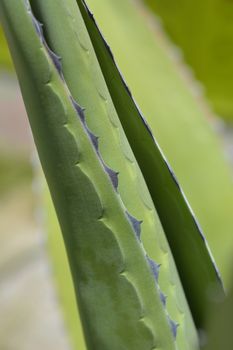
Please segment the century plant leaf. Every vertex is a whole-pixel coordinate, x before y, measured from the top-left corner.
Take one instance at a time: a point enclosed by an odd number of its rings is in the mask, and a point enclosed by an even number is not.
[[[49,255],[52,265],[52,269],[58,298],[63,312],[65,324],[72,349],[79,350],[86,350],[84,335],[80,317],[77,308],[74,288],[70,271],[68,259],[64,244],[64,242],[52,200],[47,185],[43,192],[43,201],[45,214],[44,228],[47,234],[47,244]]]
[[[208,300],[208,294],[210,290],[214,285],[218,285],[221,289],[218,273],[211,257],[209,251],[206,241],[192,212],[176,179],[169,165],[165,159],[145,120],[139,111],[125,83],[116,66],[108,46],[101,36],[92,15],[83,1],[78,1],[84,19],[87,27],[112,98],[125,132],[142,171],[167,237],[180,274],[187,298],[196,322],[199,328],[203,323],[204,313]],[[123,21],[117,25],[127,33],[127,29],[135,33],[136,28],[144,31],[134,10],[127,1],[121,1],[115,2],[102,0],[95,9],[99,8],[106,11],[107,19],[110,14],[114,17],[113,12],[121,11]],[[121,27],[126,23],[133,23],[132,27]]]
[[[171,318],[180,325],[177,340],[178,347],[192,346],[195,341],[195,331],[183,293],[167,243],[154,208],[145,185],[134,158],[131,152],[116,114],[96,60],[93,49],[87,35],[85,36],[81,30],[82,19],[78,14],[78,8],[75,1],[67,1],[65,4],[57,1],[56,6],[50,1],[44,3],[32,1],[34,11],[43,23],[48,43],[57,54],[61,56],[64,78],[73,96],[84,107],[88,127],[99,137],[98,148],[106,164],[119,172],[119,182],[118,191],[130,215],[129,217],[135,229],[137,236],[141,236],[143,244],[147,240],[146,252],[149,258],[161,264],[159,278],[162,300],[165,304],[165,298],[162,293],[167,296],[167,309]],[[158,266],[150,260],[157,279],[158,271]],[[86,73],[82,82],[81,66]],[[95,110],[99,118],[92,118],[93,110]],[[110,136],[109,140],[116,139],[116,144],[106,139],[106,135]],[[63,28],[59,34],[56,29],[62,24]],[[140,221],[144,222],[140,229]],[[156,235],[155,227],[157,227],[158,235]],[[106,106],[103,109],[103,101]],[[91,99],[87,98],[91,94]],[[174,332],[176,327],[174,322]]]
[[[0,5],[1,18],[15,64],[34,137],[62,230],[71,268],[87,345],[87,349],[176,349],[175,338],[176,328],[173,323],[169,324],[168,316],[160,299],[160,292],[151,268],[156,272],[156,263],[149,260],[137,235],[136,220],[128,213],[117,189],[118,182],[116,172],[106,165],[101,155],[102,148],[98,148],[97,139],[88,127],[83,108],[75,101],[68,88],[62,74],[59,59],[49,48],[44,39],[41,26],[32,14],[29,2],[22,0],[1,0]],[[98,117],[94,108],[92,114],[93,118]],[[85,76],[85,69],[79,73]],[[111,157],[119,157],[117,152]],[[85,34],[85,25],[81,28]],[[87,54],[84,49],[83,55]],[[119,185],[121,180],[119,175]]]
[[[144,0],[157,15],[161,17],[165,29],[172,39],[181,49],[187,62],[193,69],[197,78],[202,82],[206,90],[206,95],[218,115],[229,121],[233,121],[233,105],[232,101],[233,79],[233,66],[232,62],[233,48],[233,5],[231,1],[213,0],[179,0],[174,2],[173,0]]]
[[[173,51],[163,32],[140,1],[99,1],[89,0],[92,9],[113,51],[117,61],[131,89],[157,140],[173,169],[204,231],[226,286],[231,278],[228,267],[231,262],[233,243],[232,229],[233,225],[232,207],[233,203],[233,194],[232,171],[211,123],[215,121],[203,97],[194,95],[193,90],[198,89],[194,81],[186,75],[186,67],[174,59]],[[221,244],[219,244],[219,232],[221,232]]]
[[[61,1],[55,4],[51,1],[41,2],[35,0],[31,2],[35,13],[42,23],[47,40],[52,50],[61,57],[63,75],[72,95],[84,108],[88,127],[99,137],[98,148],[106,164],[119,172],[119,182],[118,191],[128,211],[137,235],[141,239],[152,266],[157,280],[159,275],[159,281],[162,302],[165,303],[170,318],[179,324],[176,343],[179,348],[192,347],[196,342],[196,337],[192,319],[183,292],[168,245],[154,207],[134,157],[130,149],[119,121],[106,86],[88,35],[84,35],[82,29],[82,19],[75,1],[69,0],[65,3]],[[93,119],[93,109],[98,117]],[[57,32],[57,27],[61,27],[61,32]],[[174,322],[173,331],[176,332],[176,326]]]

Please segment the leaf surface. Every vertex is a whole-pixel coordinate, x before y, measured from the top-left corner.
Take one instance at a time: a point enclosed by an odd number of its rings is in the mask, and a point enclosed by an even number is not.
[[[78,1],[87,27],[112,98],[127,137],[143,174],[170,245],[182,282],[190,306],[197,325],[202,326],[206,306],[208,302],[208,292],[215,284],[221,286],[218,273],[211,257],[207,243],[170,166],[164,157],[145,119],[137,107],[128,88],[118,70],[108,46],[101,35],[97,27],[92,15],[83,1]],[[133,44],[132,32],[136,39],[141,30],[145,42],[147,31],[143,26],[137,13],[131,5],[131,1],[123,1],[113,2],[102,0],[100,5],[94,7],[94,2],[89,1],[96,11],[105,11],[105,18],[111,18],[110,24],[119,12],[123,15],[117,17],[117,25],[122,31],[121,40],[123,40],[123,32],[130,33],[131,48]],[[151,90],[146,83],[143,88],[146,92]],[[119,37],[119,32],[115,29],[114,33]],[[139,67],[133,72],[140,72]],[[143,57],[140,50],[138,50],[138,54]],[[147,53],[151,53],[151,46]]]
[[[0,2],[1,18],[7,37],[16,68],[34,137],[62,230],[70,264],[88,349],[171,349],[175,349],[176,326],[170,321],[160,298],[159,288],[153,274],[157,265],[147,256],[141,243],[137,236],[136,221],[129,213],[118,193],[118,182],[117,173],[108,166],[102,156],[96,137],[89,128],[84,111],[71,94],[63,76],[59,57],[51,51],[44,38],[41,25],[33,15],[28,1],[20,0],[8,0]],[[88,80],[84,65],[82,73]],[[85,26],[82,24],[82,32],[85,36]],[[96,116],[94,108],[92,116]]]
[[[94,135],[98,136],[98,149],[104,160],[105,164],[119,173],[118,192],[127,209],[128,216],[137,235],[141,240],[156,278],[158,280],[162,302],[166,304],[166,309],[171,320],[172,332],[177,334],[176,342],[181,349],[196,343],[196,333],[190,313],[175,266],[173,259],[157,214],[141,173],[124,133],[101,72],[89,37],[81,31],[82,19],[78,14],[78,8],[75,1],[68,1],[64,4],[54,5],[50,0],[45,3],[34,0],[32,4],[36,15],[43,24],[46,37],[50,46],[61,58],[63,75],[72,95],[85,110],[86,121],[88,126]],[[56,29],[60,26],[64,29],[58,33]],[[93,110],[98,118],[93,118]],[[176,332],[176,324],[180,324]]]

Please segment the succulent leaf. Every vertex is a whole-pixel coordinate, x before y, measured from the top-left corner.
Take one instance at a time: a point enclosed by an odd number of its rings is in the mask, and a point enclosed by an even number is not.
[[[232,211],[233,199],[232,170],[216,131],[220,129],[224,133],[224,126],[212,113],[201,93],[201,86],[192,78],[190,70],[180,58],[179,52],[169,40],[163,31],[159,22],[144,5],[142,0],[97,1],[93,0],[86,1],[91,8],[105,37],[110,45],[119,66],[137,101],[153,133],[176,175],[183,190],[204,232],[217,263],[226,288],[231,279],[228,267],[231,263],[233,244],[233,237],[232,233],[233,221]],[[153,1],[155,6],[164,6],[166,2],[172,8],[171,16],[174,21],[173,9],[177,8],[177,15],[180,8],[175,1],[163,0],[165,1]],[[188,1],[179,0],[179,3],[183,2],[189,11]],[[219,232],[221,232],[221,244],[219,244]],[[204,4],[206,0],[199,2]],[[198,50],[196,56],[200,56]]]
[[[77,309],[77,306],[74,288],[68,261],[67,254],[65,249],[64,242],[51,197],[47,186],[45,186],[43,200],[45,215],[44,228],[47,234],[47,246],[49,253],[49,257],[52,263],[52,270],[57,293],[64,317],[65,324],[70,341],[71,348],[75,350],[86,350],[85,341],[79,313]]]
[[[142,246],[135,235],[133,228],[126,215],[125,207],[111,180],[103,162],[101,151],[97,152],[83,118],[82,107],[77,109],[66,83],[61,77],[53,56],[47,46],[40,26],[33,15],[28,1],[18,0],[4,0],[0,2],[1,18],[10,46],[40,158],[50,189],[64,237],[72,272],[88,349],[156,349],[175,349],[175,344],[163,305],[160,300],[159,291],[156,285]]]
[[[172,251],[193,316],[198,327],[203,325],[204,314],[207,306],[209,289],[215,285],[222,289],[218,271],[209,250],[207,242],[179,184],[169,164],[165,158],[145,118],[138,108],[121,74],[118,69],[108,45],[99,31],[93,15],[84,1],[77,0],[84,19],[111,96],[123,127],[148,187]],[[126,31],[141,27],[138,15],[128,1],[121,1],[115,2],[102,0],[100,9],[104,8],[110,16],[114,10],[122,9],[122,21],[118,25]],[[132,26],[129,30],[129,22]]]
[[[85,113],[87,125],[99,138],[99,151],[105,163],[112,169],[119,171],[119,185],[117,190],[130,216],[136,218],[137,222],[142,221],[141,228],[141,239],[145,250],[145,242],[147,242],[146,253],[150,256],[151,265],[154,260],[154,266],[161,263],[162,291],[167,295],[169,315],[180,324],[177,341],[180,348],[196,343],[193,324],[171,254],[153,204],[133,154],[125,137],[122,128],[100,70],[89,38],[81,29],[82,18],[79,14],[77,5],[75,1],[68,1],[54,5],[50,0],[45,3],[33,0],[32,4],[36,15],[44,25],[45,35],[50,46],[62,59],[62,68],[65,80],[76,101],[85,108]],[[137,237],[139,227],[135,220],[133,225]],[[59,26],[63,26],[62,35],[55,29]],[[93,119],[93,109],[98,117]],[[179,303],[177,299],[181,300],[179,308]],[[108,142],[114,140],[117,142]],[[154,274],[158,278],[158,274]]]
[[[27,0],[2,0],[0,4],[1,19],[7,36],[16,68],[38,151],[55,206],[65,242],[84,331],[87,349],[193,349],[197,347],[197,337],[191,314],[184,295],[183,286],[197,326],[202,327],[210,289],[218,286],[222,293],[221,281],[204,236],[196,219],[170,166],[163,155],[150,127],[135,102],[130,91],[116,65],[111,50],[101,34],[94,19],[84,0],[51,1]],[[136,11],[129,12],[129,2],[120,0],[117,5],[103,0],[101,5],[122,7],[124,15],[137,23]],[[176,268],[176,264],[181,278],[181,284]]]

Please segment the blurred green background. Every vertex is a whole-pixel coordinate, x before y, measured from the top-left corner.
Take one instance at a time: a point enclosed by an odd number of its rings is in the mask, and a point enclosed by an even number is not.
[[[233,134],[232,130],[233,110],[233,38],[232,34],[233,3],[225,0],[186,0],[143,0],[88,0],[100,26],[112,49],[120,68],[153,130],[166,156],[170,161],[205,232],[224,277],[224,282],[228,285],[231,272],[231,257],[233,249],[233,238],[231,234],[233,223],[232,213],[233,203]],[[3,34],[0,27],[0,249],[0,349],[7,350],[56,350],[80,349],[74,336],[68,336],[75,333],[76,316],[75,311],[64,318],[60,305],[68,303],[74,308],[74,295],[65,287],[71,285],[58,226],[45,186],[13,67]],[[202,89],[218,117],[208,107],[204,96],[199,96]],[[200,81],[199,86],[190,73],[190,67],[194,72],[194,76]],[[184,54],[183,62],[178,56],[181,50]],[[53,276],[56,275],[58,290]],[[160,25],[162,19],[164,25],[163,29]]]
[[[233,98],[232,100],[233,89],[233,4],[232,0],[144,0],[161,20],[165,29],[172,40],[181,50],[187,63],[192,67],[195,77],[202,82],[205,88],[205,94],[217,114],[221,117],[229,121],[233,122]]]

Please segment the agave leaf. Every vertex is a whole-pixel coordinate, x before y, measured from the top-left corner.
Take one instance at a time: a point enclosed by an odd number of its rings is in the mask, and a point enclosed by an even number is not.
[[[144,6],[139,6],[137,1],[107,1],[103,0],[97,3],[93,0],[88,0],[91,6],[103,32],[112,48],[117,61],[135,96],[137,101],[161,147],[169,161],[197,217],[210,245],[224,281],[227,286],[231,278],[228,267],[231,262],[233,243],[232,229],[233,225],[232,207],[233,197],[232,172],[214,131],[211,125],[211,114],[204,100],[200,97],[194,96],[191,89],[196,88],[195,81],[186,78],[185,69],[181,64],[177,64],[170,56],[172,52],[162,31],[155,24],[153,17],[149,15]],[[222,239],[219,245],[219,235],[220,231]]]
[[[137,237],[135,228],[117,191],[117,174],[105,164],[97,145],[97,141],[87,125],[84,112],[71,95],[62,75],[58,57],[49,49],[44,39],[41,26],[32,14],[29,2],[22,0],[1,0],[0,5],[1,18],[15,64],[34,137],[62,230],[69,259],[88,349],[175,349],[176,345],[165,311],[160,299],[159,290],[152,273],[151,268],[142,245]],[[93,109],[93,119],[97,115]],[[86,32],[83,24],[82,33]],[[84,69],[81,74],[86,75]],[[111,156],[118,157],[117,153]]]
[[[157,15],[161,17],[165,28],[172,39],[182,50],[187,63],[193,68],[196,76],[204,85],[206,89],[206,94],[210,102],[219,116],[231,121],[233,120],[233,106],[232,101],[233,79],[233,66],[232,62],[233,48],[233,6],[231,1],[213,0],[179,0],[175,2],[171,0],[144,0]]]
[[[34,0],[32,4],[36,15],[43,24],[46,37],[50,46],[61,58],[64,78],[73,96],[84,107],[88,127],[99,137],[98,148],[106,164],[119,172],[119,184],[118,188],[119,194],[130,214],[129,218],[134,226],[137,236],[141,239],[147,255],[152,259],[151,264],[157,280],[159,272],[159,283],[161,291],[161,299],[165,303],[164,293],[167,298],[167,309],[170,317],[175,321],[173,330],[176,334],[176,327],[175,323],[179,324],[177,336],[177,344],[179,348],[191,347],[196,341],[195,331],[192,320],[175,267],[171,254],[154,207],[149,194],[123,131],[102,76],[95,54],[88,36],[83,35],[80,29],[82,21],[75,1],[69,0],[65,3],[61,2],[54,5],[52,1],[42,2]],[[63,28],[62,35],[55,30],[59,25]],[[87,73],[82,77],[81,67]],[[93,119],[93,109],[98,117]],[[105,136],[109,134],[109,140]],[[90,94],[91,100],[87,99]]]
[[[52,264],[54,277],[60,303],[64,315],[65,323],[69,336],[72,349],[82,350],[86,350],[86,348],[83,331],[79,314],[77,311],[77,307],[74,288],[68,260],[61,231],[59,225],[54,207],[47,185],[44,192],[44,207],[47,214],[45,221],[45,229],[47,232],[47,242],[49,254]]]
[[[125,132],[142,171],[154,203],[157,210],[170,245],[181,277],[184,288],[197,325],[201,326],[203,322],[205,308],[208,303],[208,292],[215,284],[220,286],[218,273],[211,258],[206,241],[171,169],[160,150],[145,120],[140,113],[116,66],[107,44],[103,40],[93,19],[92,15],[88,10],[84,2],[78,1],[80,7],[100,64],[112,98]],[[132,27],[124,27],[124,31],[127,32],[126,28],[130,31],[134,28],[144,30],[140,24],[139,17],[130,6],[130,2],[125,1],[113,2],[103,0],[99,9],[105,10],[108,19],[111,13],[114,19],[114,14],[121,9],[123,21],[119,26],[120,29],[126,23],[133,23]]]

